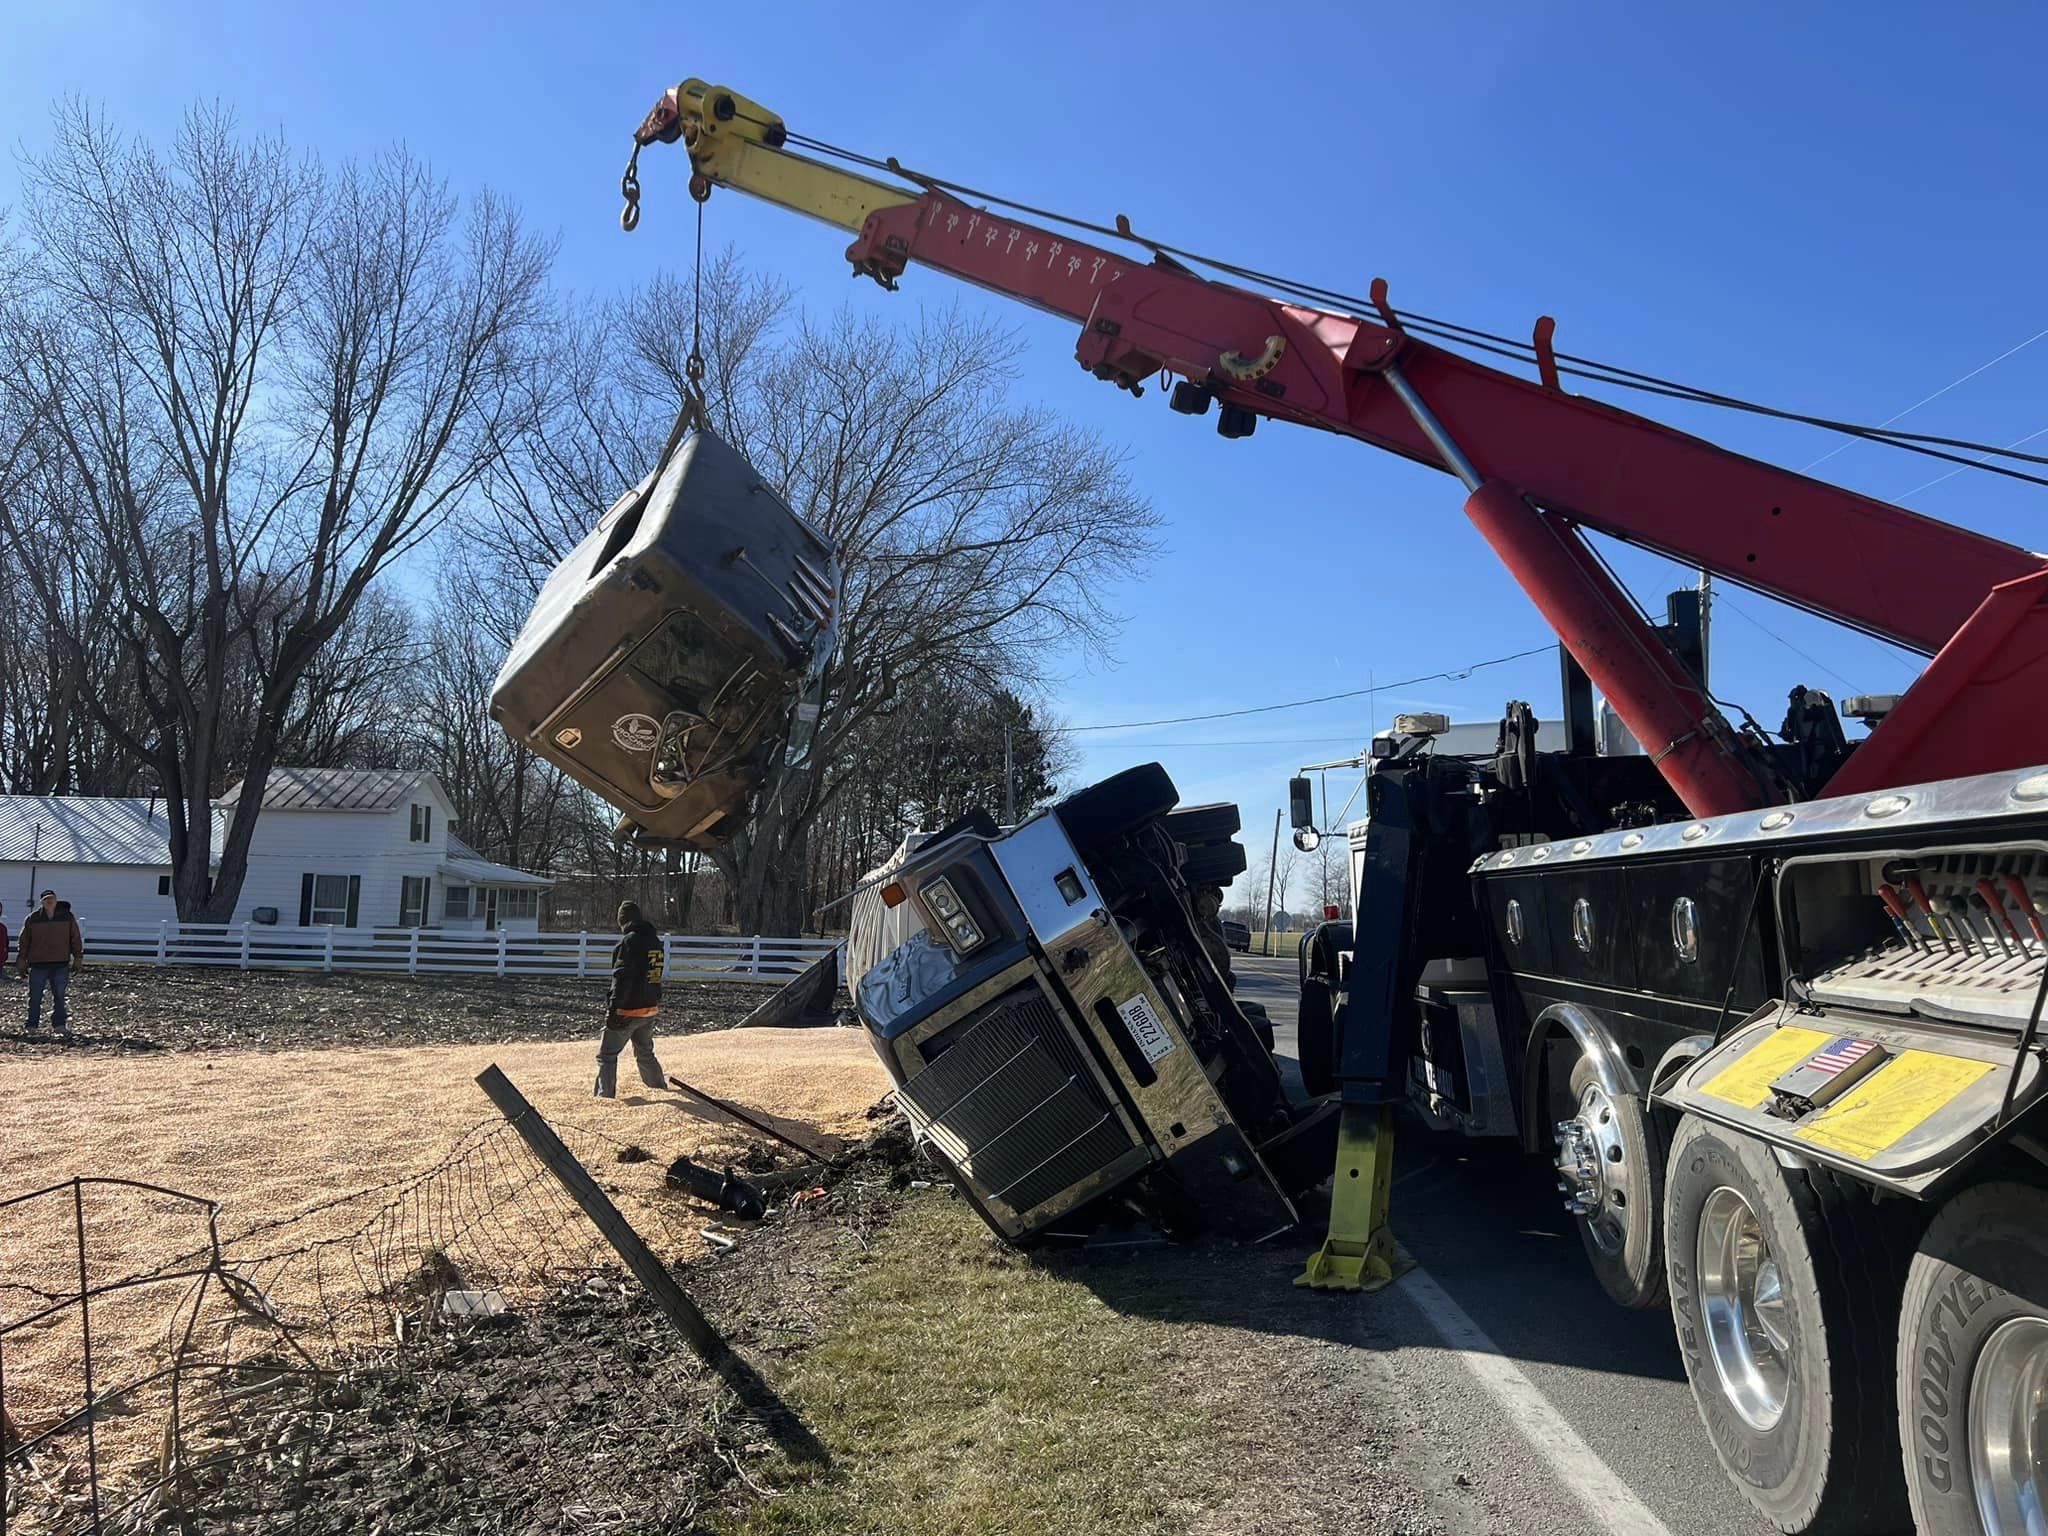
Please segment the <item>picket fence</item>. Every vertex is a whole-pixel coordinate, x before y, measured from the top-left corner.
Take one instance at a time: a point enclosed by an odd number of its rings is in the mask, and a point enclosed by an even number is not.
[[[111,963],[227,967],[245,970],[373,971],[409,974],[458,974],[507,977],[607,975],[616,933],[447,932],[431,929],[282,928],[268,925],[197,925],[166,921],[155,924],[95,924],[83,927],[87,964]],[[839,940],[708,935],[664,935],[668,978],[706,978],[779,984],[804,971],[822,955],[838,948]]]

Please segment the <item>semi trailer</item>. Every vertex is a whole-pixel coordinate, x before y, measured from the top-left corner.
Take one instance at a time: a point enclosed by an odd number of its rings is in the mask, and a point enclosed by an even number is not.
[[[851,269],[892,289],[915,266],[949,274],[1077,325],[1080,366],[1132,395],[1163,378],[1174,409],[1243,439],[1269,420],[1329,430],[1446,472],[1464,487],[1463,509],[1557,633],[1567,660],[1554,740],[1525,703],[1509,706],[1491,752],[1460,751],[1426,727],[1391,737],[1371,768],[1348,953],[1325,933],[1305,953],[1303,1065],[1322,1101],[1290,1104],[1253,1022],[1231,998],[1163,773],[1109,781],[1019,828],[963,824],[910,853],[873,888],[897,934],[856,977],[859,1008],[915,1119],[998,1232],[1028,1240],[1093,1200],[1128,1191],[1170,1218],[1177,1202],[1238,1233],[1293,1220],[1308,1160],[1331,1179],[1329,1231],[1301,1283],[1350,1290],[1388,1278],[1394,1109],[1412,1094],[1441,1123],[1547,1150],[1602,1285],[1623,1306],[1669,1306],[1696,1404],[1723,1466],[1785,1532],[2040,1533],[2048,1498],[2048,1142],[2043,1141],[2041,1013],[2048,977],[2048,564],[2039,554],[1739,455],[1564,387],[1569,378],[1717,404],[1741,402],[1559,351],[1547,317],[1523,341],[1395,309],[1382,281],[1360,297],[1203,257],[1132,231],[1058,217],[818,140],[733,90],[692,78],[665,93],[635,132],[624,225],[637,225],[641,148],[682,142],[698,204],[729,187],[852,232]],[[1778,732],[1728,721],[1678,615],[1662,626],[1642,615],[1587,541],[1592,532],[1645,548],[1929,656],[1920,678],[1852,742],[1825,693],[1798,687]],[[1799,417],[1951,459],[1998,450]],[[1640,753],[1600,752],[1591,701],[1597,688]],[[810,655],[785,647],[785,706]]]

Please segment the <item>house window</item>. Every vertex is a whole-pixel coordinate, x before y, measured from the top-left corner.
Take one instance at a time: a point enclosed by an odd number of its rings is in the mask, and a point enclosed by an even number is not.
[[[470,913],[470,891],[467,886],[450,886],[444,887],[445,893],[445,913],[448,918],[467,918]]]
[[[501,899],[501,917],[508,919],[536,919],[538,912],[538,892],[532,889],[509,889],[503,892]]]
[[[320,874],[306,877],[311,883],[310,924],[314,926],[328,925],[347,926],[350,921],[349,908],[350,876]]]
[[[403,876],[401,882],[401,908],[398,925],[406,927],[422,927],[426,925],[429,908],[430,876]]]
[[[157,895],[162,896],[171,896],[171,875],[160,875],[157,881]]]
[[[410,811],[409,841],[423,843],[432,841],[432,805],[411,805]]]

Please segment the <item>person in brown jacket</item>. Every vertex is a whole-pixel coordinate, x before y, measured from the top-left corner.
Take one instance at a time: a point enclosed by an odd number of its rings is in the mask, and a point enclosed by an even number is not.
[[[82,960],[82,933],[68,903],[57,900],[54,890],[44,890],[39,908],[25,920],[18,936],[17,967],[29,980],[27,1032],[32,1037],[40,1032],[42,996],[46,986],[54,993],[53,1026],[59,1038],[70,1037],[67,996],[72,964]]]

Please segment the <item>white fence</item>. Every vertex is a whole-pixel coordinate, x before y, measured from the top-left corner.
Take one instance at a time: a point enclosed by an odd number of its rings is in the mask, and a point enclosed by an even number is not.
[[[167,921],[156,924],[96,924],[84,930],[87,963],[126,963],[275,970],[361,971],[488,976],[606,976],[617,933],[446,932],[433,929],[363,929],[253,925],[192,925]],[[687,935],[664,935],[669,979],[718,979],[779,984],[802,972],[822,955],[839,947],[837,940]]]

